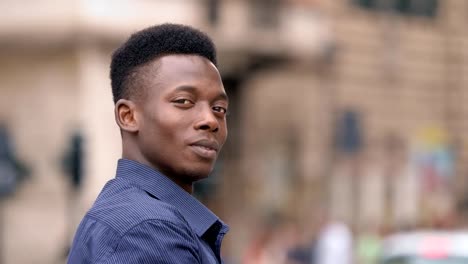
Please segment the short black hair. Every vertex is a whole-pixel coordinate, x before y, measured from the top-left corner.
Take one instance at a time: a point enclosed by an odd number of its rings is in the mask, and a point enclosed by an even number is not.
[[[146,28],[131,35],[129,39],[116,50],[113,52],[110,68],[110,76],[114,103],[123,98],[128,99],[134,92],[129,83],[130,75],[135,72],[141,66],[155,59],[164,55],[176,54],[197,55],[204,57],[211,61],[215,66],[217,65],[216,50],[214,43],[208,35],[195,28],[185,25],[167,23]]]

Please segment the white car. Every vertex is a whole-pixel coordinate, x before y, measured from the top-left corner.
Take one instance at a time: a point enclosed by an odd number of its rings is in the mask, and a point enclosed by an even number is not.
[[[398,233],[390,236],[384,240],[382,247],[381,264],[468,264],[468,230],[466,231],[422,231],[402,233]]]

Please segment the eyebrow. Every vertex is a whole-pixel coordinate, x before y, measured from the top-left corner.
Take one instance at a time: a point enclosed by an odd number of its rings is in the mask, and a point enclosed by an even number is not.
[[[198,88],[196,88],[192,86],[187,85],[183,85],[175,88],[175,91],[185,91],[195,93],[197,89]],[[225,92],[221,92],[222,93],[218,93],[220,94],[216,96],[215,100],[227,100],[225,101],[229,102],[229,99],[226,93]]]

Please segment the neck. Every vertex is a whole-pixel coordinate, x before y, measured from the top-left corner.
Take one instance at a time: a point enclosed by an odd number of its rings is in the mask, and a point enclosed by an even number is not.
[[[135,149],[130,147],[126,147],[125,144],[122,147],[122,158],[135,161],[145,165],[157,171],[158,171],[168,178],[180,187],[190,194],[193,194],[193,183],[191,182],[187,182],[182,180],[183,177],[178,177],[174,176],[171,172],[162,169],[153,164],[144,157],[141,152],[137,151],[135,151]]]

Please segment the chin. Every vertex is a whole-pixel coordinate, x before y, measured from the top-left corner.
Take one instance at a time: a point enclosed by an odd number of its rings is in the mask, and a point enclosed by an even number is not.
[[[186,176],[194,182],[200,180],[207,178],[212,171],[213,170],[213,166],[199,166],[199,167],[188,169],[185,170],[184,173]]]

